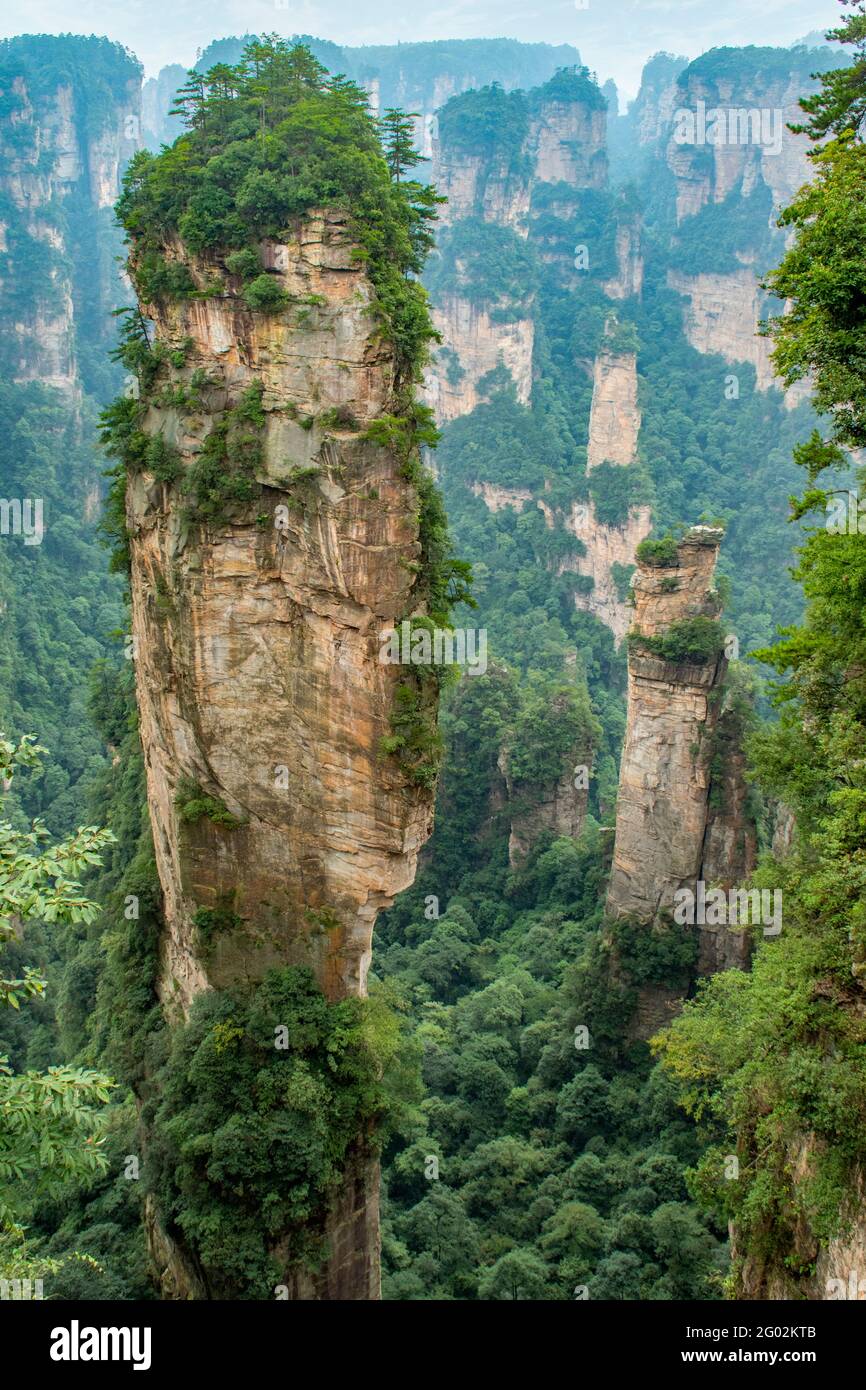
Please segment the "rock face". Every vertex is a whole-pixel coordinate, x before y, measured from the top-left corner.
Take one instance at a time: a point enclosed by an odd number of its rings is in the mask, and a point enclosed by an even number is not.
[[[585,553],[567,564],[578,572],[593,578],[593,587],[588,593],[576,592],[575,605],[593,614],[610,627],[618,644],[628,630],[630,613],[621,585],[614,576],[613,565],[624,567],[631,564],[637,546],[651,531],[650,509],[645,506],[631,507],[622,526],[610,526],[598,520],[594,502],[573,506],[565,526],[583,543]],[[603,345],[594,362],[587,459],[587,473],[606,463],[626,468],[636,462],[641,413],[638,404],[638,382],[636,353],[619,352]]]
[[[716,353],[729,362],[750,362],[756,371],[758,389],[765,390],[774,383],[769,340],[756,337],[763,299],[754,270],[745,267],[740,271],[724,275],[703,274],[688,276],[669,270],[667,278],[670,287],[687,298],[683,319],[684,332],[690,344],[702,353]]]
[[[674,111],[679,103],[678,77],[687,65],[687,59],[660,52],[646,64],[642,73],[640,90],[629,112],[634,128],[637,143],[642,147],[654,147],[669,131]]]
[[[448,201],[440,216],[447,225],[471,216],[509,228],[526,238],[531,191],[536,183],[564,184],[575,190],[604,188],[607,182],[606,111],[575,100],[540,100],[533,108],[523,146],[510,157],[487,158],[484,153],[451,147],[437,136],[432,145],[432,182]]]
[[[380,755],[401,668],[379,662],[380,632],[417,608],[415,566],[420,554],[416,493],[394,451],[364,439],[364,429],[392,406],[393,360],[370,315],[371,285],[353,257],[344,216],[321,212],[304,219],[294,240],[259,248],[285,290],[310,306],[252,315],[236,294],[144,305],[160,341],[180,350],[184,366],[167,368],[166,393],[151,396],[143,428],[179,451],[182,479],[168,485],[143,472],[131,477],[127,497],[136,675],[151,819],[166,912],[158,993],[170,1018],[183,1014],[198,991],[260,980],[274,965],[308,964],[330,1000],[364,994],[376,913],[413,879],[417,852],[431,830],[432,792],[414,785],[393,761]],[[181,486],[207,440],[251,390],[260,392],[261,423],[249,425],[258,439],[254,501],[207,525],[186,513]],[[347,1183],[327,1231],[332,1255],[315,1291],[298,1286],[295,1297],[377,1297],[378,1287],[376,1183],[362,1160]],[[225,811],[184,819],[183,805],[204,795]],[[198,373],[199,395],[183,406],[162,403]],[[215,268],[185,258],[201,286]],[[204,938],[202,912],[220,927]],[[170,258],[183,252],[177,243],[165,247]]]
[[[540,104],[530,123],[527,149],[532,161],[535,181],[554,184],[562,182],[581,189],[601,189],[607,185],[608,169],[606,149],[606,109],[591,109],[581,102],[546,100]]]
[[[817,1237],[805,1216],[795,1217],[791,1247],[787,1251],[789,1262],[783,1264],[777,1259],[750,1254],[738,1262],[738,1235],[735,1225],[731,1231],[732,1254],[737,1275],[737,1297],[757,1301],[800,1299],[811,1301],[866,1301],[866,1177],[861,1170],[855,1170],[850,1185],[848,1207],[842,1214],[842,1231],[830,1239]],[[803,1189],[815,1176],[815,1136],[799,1135],[789,1146],[787,1163],[795,1189]],[[794,1269],[808,1272],[797,1275],[791,1273]]]
[[[722,653],[697,666],[664,660],[635,645],[629,652],[628,715],[621,765],[615,841],[606,905],[608,918],[625,918],[650,930],[686,931],[690,928],[670,923],[678,889],[690,889],[697,897],[698,885],[729,888],[748,876],[756,862],[757,836],[747,809],[743,758],[738,748],[726,748],[720,766],[713,756],[726,658]],[[662,567],[640,562],[633,582],[636,633],[655,638],[683,619],[718,617],[719,603],[711,582],[722,532],[697,526],[678,544],[676,562]],[[728,926],[696,923],[698,935],[695,968],[699,976],[747,965],[750,953],[751,933]],[[628,1036],[645,1041],[672,1019],[682,1003],[683,989],[650,982],[640,986]]]
[[[448,199],[440,214],[440,221],[446,226],[469,216],[477,216],[486,221],[509,227],[522,237],[526,237],[530,197],[530,180],[524,172],[516,173],[506,164],[486,161],[482,155],[449,149],[438,140],[433,143],[433,166],[432,179],[437,191]]]
[[[606,111],[581,100],[546,100],[542,93],[531,93],[525,136],[514,151],[495,155],[451,145],[438,135],[433,141],[432,181],[447,202],[440,213],[441,222],[452,227],[468,219],[495,224],[526,240],[531,234],[530,206],[533,190],[542,183],[562,185],[565,193],[575,198],[580,190],[602,189],[607,183]],[[529,295],[503,314],[503,306],[479,303],[469,295],[450,291],[434,296],[433,319],[444,343],[428,371],[424,394],[440,425],[472,411],[480,401],[478,382],[501,363],[511,375],[519,402],[529,404],[533,375],[534,326]],[[630,283],[638,272],[633,260],[621,270]],[[566,261],[570,271],[573,252]]]
[[[495,514],[507,507],[521,513],[528,502],[532,502],[532,492],[526,489],[508,488],[485,482],[476,482],[471,485],[471,490],[475,496],[481,497],[489,511]]]
[[[592,614],[610,628],[618,646],[628,631],[632,615],[622,583],[615,578],[614,567],[618,566],[622,572],[632,566],[637,545],[650,534],[652,527],[651,510],[648,505],[630,508],[626,521],[620,526],[607,525],[599,521],[593,501],[574,503],[566,514],[550,506],[543,497],[534,500],[531,490],[504,486],[488,482],[472,481],[470,491],[482,500],[490,512],[496,513],[508,507],[522,514],[525,508],[534,504],[543,514],[549,530],[559,525],[581,542],[583,553],[563,556],[555,564],[555,574],[574,573],[590,579],[593,585],[585,592],[581,589],[574,593],[574,604],[581,610]]]
[[[642,291],[644,267],[641,245],[641,222],[638,216],[618,226],[615,239],[615,251],[617,263],[617,274],[603,285],[605,295],[614,300],[622,300],[634,297],[640,297]]]
[[[792,133],[787,126],[804,121],[799,101],[804,93],[804,76],[793,70],[786,77],[769,77],[760,71],[750,72],[747,64],[742,65],[738,78],[711,74],[699,63],[686,68],[679,81],[666,150],[667,163],[676,180],[676,206],[678,222],[695,215],[708,203],[721,203],[735,190],[745,197],[761,182],[770,190],[774,209],[783,208],[810,177],[807,155],[810,145],[807,136]],[[678,112],[694,117],[694,125],[683,115],[677,123]]]
[[[595,359],[587,457],[587,472],[606,462],[624,466],[631,464],[636,458],[637,442],[641,419],[638,398],[636,355],[632,352],[619,353],[603,347]]]
[[[520,316],[505,322],[496,321],[489,310],[458,294],[447,294],[432,308],[434,325],[443,338],[444,353],[441,349],[427,375],[424,398],[434,411],[438,425],[473,411],[483,398],[478,391],[479,381],[501,363],[510,373],[519,402],[528,404],[531,389],[534,324],[530,317]]]
[[[595,615],[611,629],[618,645],[628,630],[633,613],[626,601],[626,596],[614,578],[613,565],[627,567],[633,564],[635,551],[639,543],[648,536],[652,528],[650,507],[646,506],[632,508],[624,525],[620,527],[604,525],[597,520],[594,503],[573,505],[564,526],[585,545],[585,553],[562,563],[561,573],[566,567],[591,578],[594,584],[588,593],[576,592],[574,599],[577,607]]]
[[[29,37],[10,41],[5,57],[11,76],[0,126],[0,196],[4,204],[1,245],[8,257],[0,286],[0,309],[7,331],[0,349],[0,366],[15,381],[37,380],[74,398],[80,393],[78,338],[84,324],[89,349],[98,357],[101,339],[107,347],[114,333],[110,313],[120,297],[114,259],[121,245],[110,214],[119,193],[122,168],[138,146],[140,69],[122,47],[98,40],[73,39],[69,68],[59,66],[51,46],[56,40]],[[89,49],[103,67],[99,100],[88,78]]]
[[[728,363],[749,362],[755,369],[759,391],[777,385],[770,358],[771,341],[757,336],[759,320],[782,307],[766,298],[758,284],[761,274],[779,261],[785,239],[776,229],[776,219],[814,172],[807,157],[811,145],[806,135],[793,133],[788,127],[804,120],[798,100],[816,87],[811,75],[825,61],[821,51],[793,50],[790,55],[788,71],[774,50],[715,50],[687,66],[679,76],[673,109],[669,109],[657,148],[664,151],[665,175],[674,178],[677,220],[686,250],[681,270],[669,271],[668,284],[685,296],[683,327],[687,339],[700,352],[720,354]],[[720,250],[718,236],[704,229],[690,249],[690,223],[704,211],[725,203],[735,217],[745,200],[754,199],[751,229],[740,232],[735,257],[741,266],[732,265],[734,244]],[[809,396],[809,385],[804,381],[785,393],[786,406],[792,409]]]
[[[739,732],[731,711],[723,710],[718,725],[720,743],[724,744],[724,756],[712,777],[712,794],[709,807],[702,868],[705,881],[729,889],[747,879],[756,865],[758,852],[756,827],[748,806],[747,760],[739,741]]]
[[[452,226],[468,219],[494,223],[529,241],[530,251],[552,268],[561,284],[579,292],[582,272],[577,268],[572,223],[582,207],[581,193],[605,188],[607,180],[606,111],[589,99],[552,100],[543,89],[529,94],[527,131],[519,150],[493,158],[458,147],[451,150],[442,138],[434,143],[433,180],[449,201],[444,217]],[[500,364],[509,371],[519,403],[530,406],[533,381],[534,305],[531,294],[508,315],[471,302],[467,295],[451,292],[434,295],[433,320],[444,341],[425,382],[425,395],[440,425],[472,411],[483,399],[478,383]],[[635,505],[620,527],[599,522],[593,501],[555,509],[525,488],[504,488],[491,479],[475,478],[468,485],[493,513],[507,506],[519,511],[534,504],[541,508],[550,529],[562,526],[581,541],[581,554],[564,555],[551,566],[559,574],[572,571],[593,582],[574,591],[575,605],[606,623],[621,642],[630,620],[620,573],[615,579],[613,566],[628,567],[637,544],[650,532],[649,508]],[[640,418],[636,353],[617,350],[606,340],[592,365],[593,387],[587,446],[587,472],[605,463],[626,467],[636,463]],[[640,296],[643,280],[640,217],[624,203],[614,245],[616,271],[602,286],[609,299],[620,301]]]
[[[650,924],[672,911],[676,889],[693,886],[701,877],[708,814],[709,768],[704,749],[718,718],[711,694],[721,685],[727,665],[723,655],[702,665],[679,665],[634,647],[629,652],[628,718],[621,764],[615,845],[606,908],[611,917],[628,917]],[[721,532],[696,527],[678,546],[676,563],[663,568],[639,563],[633,582],[636,631],[647,637],[658,636],[676,621],[701,615],[713,617],[719,612],[712,579]]]
[[[719,722],[720,689],[727,667],[726,656],[717,656],[698,666],[669,662],[633,645],[628,657],[628,718],[621,766],[616,835],[607,901],[609,917],[627,917],[650,925],[671,914],[677,890],[701,883],[729,888],[748,877],[756,861],[756,832],[746,806],[744,763],[740,749],[727,745],[720,767],[713,768],[713,744]],[[655,638],[680,620],[717,616],[720,607],[711,582],[722,532],[695,526],[677,546],[677,563],[661,567],[640,562],[634,578],[635,632]],[[748,934],[726,927],[702,926],[699,947],[698,973],[711,973],[748,960]]]
[[[503,750],[498,765],[506,784],[510,817],[510,829],[508,849],[510,867],[516,868],[523,864],[541,835],[549,831],[557,837],[579,838],[585,822],[588,803],[588,786],[575,785],[574,759],[570,759],[560,778],[550,786],[524,785],[515,782],[510,773],[507,751]],[[584,756],[581,750],[576,750],[575,757]]]
[[[745,267],[739,271],[723,274],[685,275],[675,271],[668,271],[667,280],[670,287],[687,298],[683,316],[684,333],[690,344],[699,352],[720,355],[729,363],[748,362],[755,368],[757,389],[762,390],[781,385],[775,376],[770,355],[773,346],[768,338],[758,336],[759,321],[767,314],[767,297],[762,293],[754,269]],[[809,395],[808,382],[802,381],[785,392],[785,404],[792,409]]]

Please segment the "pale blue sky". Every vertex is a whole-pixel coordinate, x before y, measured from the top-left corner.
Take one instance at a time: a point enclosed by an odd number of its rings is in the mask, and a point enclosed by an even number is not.
[[[143,62],[150,76],[169,61],[191,66],[197,49],[219,36],[265,31],[304,32],[350,45],[450,38],[501,37],[574,44],[602,81],[611,76],[627,95],[634,96],[644,61],[656,51],[667,50],[693,57],[715,45],[790,44],[807,33],[836,23],[841,10],[837,0],[658,0],[587,0],[552,0],[435,0],[426,7],[400,0],[239,0],[61,0],[5,0],[0,18],[0,37],[23,33],[97,33],[125,43]]]

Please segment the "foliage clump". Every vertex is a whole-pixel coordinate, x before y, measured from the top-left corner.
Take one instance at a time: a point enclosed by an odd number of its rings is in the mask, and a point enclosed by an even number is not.
[[[587,692],[579,686],[558,686],[536,680],[533,686],[526,690],[507,742],[509,771],[514,783],[535,786],[550,786],[572,770],[568,761],[591,765],[593,752],[601,737],[601,726],[592,711]]]
[[[702,665],[716,661],[724,649],[725,637],[717,621],[701,615],[675,621],[664,632],[651,636],[633,630],[629,635],[629,649],[648,652],[664,661],[679,664]]]
[[[140,150],[126,170],[117,212],[131,242],[130,270],[144,299],[190,294],[190,268],[164,262],[166,237],[176,236],[189,253],[243,278],[243,297],[250,309],[276,312],[287,300],[276,278],[258,271],[252,260],[262,239],[286,239],[301,218],[315,208],[338,208],[347,212],[359,262],[365,265],[376,290],[375,310],[384,335],[394,344],[400,381],[414,380],[433,334],[424,291],[416,278],[431,242],[430,226],[437,204],[433,189],[399,175],[370,112],[365,91],[344,77],[330,76],[304,44],[291,45],[274,36],[250,41],[237,64],[218,63],[205,74],[193,70],[178,95],[176,108],[187,128],[174,144],[155,154]]]
[[[460,93],[446,102],[439,114],[439,136],[444,148],[487,158],[514,172],[522,167],[522,151],[530,127],[526,95],[521,91],[506,92],[500,84],[494,83],[485,87]]]
[[[678,566],[678,550],[676,540],[671,536],[667,536],[660,539],[646,539],[640,542],[636,550],[636,558],[639,563],[652,567],[665,568]]]
[[[477,219],[461,219],[452,229],[445,230],[440,239],[440,254],[432,263],[427,285],[437,297],[456,295],[488,311],[492,322],[502,323],[525,317],[538,281],[537,267],[533,255],[522,238],[512,229]]]
[[[65,1064],[43,1070],[14,1071],[6,1054],[0,1055],[0,1276],[5,1277],[41,1277],[42,1269],[32,1269],[23,1224],[40,1200],[57,1199],[105,1170],[104,1140],[105,1112],[113,1082],[105,1073]],[[85,895],[80,880],[89,867],[101,864],[102,851],[114,838],[111,832],[88,826],[54,844],[43,822],[35,821],[24,831],[5,821],[0,822],[0,949],[4,952],[23,927],[37,921],[68,925],[93,923],[99,906]],[[40,755],[46,751],[29,735],[13,743],[0,732],[0,783],[7,792],[14,776],[40,769]],[[0,975],[0,1008],[20,1012],[22,1003],[41,998],[48,982],[29,964],[19,976]]]
[[[224,412],[210,430],[184,481],[184,491],[190,500],[187,507],[187,516],[190,521],[219,525],[225,522],[231,509],[251,502],[257,495],[256,471],[261,466],[263,455],[263,440],[266,417],[262,405],[264,387],[261,382],[254,382],[242,395],[237,404]]]
[[[576,64],[558,69],[550,79],[532,92],[531,99],[534,109],[550,103],[579,103],[586,106],[591,110],[601,111],[607,109],[607,101],[586,66]]]
[[[193,924],[197,931],[200,942],[204,948],[210,947],[217,935],[235,933],[243,927],[243,918],[231,908],[228,902],[223,901],[213,908],[198,908],[193,917]]]
[[[588,482],[589,492],[595,508],[596,519],[601,525],[621,528],[627,524],[631,507],[649,500],[648,480],[642,469],[634,466],[624,467],[604,461],[590,472]]]
[[[308,969],[293,967],[272,971],[258,987],[246,993],[210,992],[195,1001],[188,1024],[173,1031],[169,1054],[158,1080],[159,1100],[150,1106],[151,1143],[146,1176],[168,1230],[193,1252],[211,1297],[268,1299],[288,1267],[302,1264],[314,1271],[322,1258],[324,1221],[348,1162],[374,1154],[418,1098],[412,1048],[402,1047],[400,1017],[380,999],[349,999],[329,1005]]]
[[[192,825],[205,818],[216,824],[228,829],[234,829],[243,823],[240,819],[231,814],[221,799],[205,793],[200,784],[193,779],[183,776],[179,781],[175,796],[175,802],[181,823]]]

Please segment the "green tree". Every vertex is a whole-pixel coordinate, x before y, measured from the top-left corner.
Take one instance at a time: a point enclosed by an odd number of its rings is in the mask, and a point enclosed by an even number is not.
[[[112,1081],[101,1073],[63,1065],[52,1067],[45,1073],[14,1074],[5,1056],[0,1056],[0,1262],[11,1250],[10,1267],[17,1271],[21,1263],[22,1221],[41,1198],[52,1197],[105,1169],[102,1108],[107,1104]],[[90,923],[99,909],[84,896],[78,879],[84,870],[101,862],[100,850],[114,837],[107,831],[88,826],[53,846],[43,825],[37,821],[26,831],[17,830],[6,820],[0,823],[0,942],[15,940],[27,922],[37,920],[52,923]],[[27,735],[16,745],[0,734],[0,778],[7,791],[14,775],[22,769],[39,770],[42,749]],[[21,979],[0,979],[0,1003],[19,1010],[22,999],[43,993],[46,982],[29,969]]]
[[[866,4],[861,0],[839,0],[854,12],[845,16],[842,23],[828,32],[827,38],[854,48],[850,64],[823,74],[821,85],[815,94],[801,99],[800,105],[810,118],[805,124],[793,126],[794,130],[808,132],[814,140],[819,140],[828,134],[840,135],[845,131],[858,131],[866,114]]]
[[[394,108],[388,108],[379,122],[385,156],[392,178],[399,183],[404,172],[413,167],[420,161],[421,156],[415,147],[413,118],[417,118],[418,112],[406,113]]]
[[[543,1261],[532,1249],[520,1247],[501,1257],[482,1277],[479,1284],[479,1297],[485,1300],[500,1300],[515,1301],[544,1299],[549,1285],[549,1273]]]

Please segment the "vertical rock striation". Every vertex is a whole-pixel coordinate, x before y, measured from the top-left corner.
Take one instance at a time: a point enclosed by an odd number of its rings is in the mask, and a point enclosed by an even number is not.
[[[695,526],[663,563],[640,561],[634,578],[635,622],[628,660],[628,716],[621,765],[614,851],[606,904],[607,915],[648,931],[684,932],[691,929],[671,922],[677,891],[687,888],[698,898],[698,883],[729,888],[749,875],[756,860],[756,831],[746,803],[745,763],[738,747],[717,741],[728,711],[720,713],[727,662],[720,630],[712,643],[706,640],[721,609],[712,581],[722,531]],[[747,964],[750,950],[749,931],[697,922],[694,969],[700,976]],[[685,988],[656,980],[639,985],[628,1036],[645,1040],[667,1022],[680,1006]],[[653,652],[652,639],[663,639],[675,646],[677,632],[696,620],[703,623],[705,658],[670,658],[669,651]]]
[[[420,557],[418,498],[397,448],[367,438],[368,427],[393,407],[395,367],[391,348],[376,332],[372,286],[358,261],[344,215],[320,210],[301,219],[292,238],[259,246],[264,265],[291,300],[280,312],[250,312],[230,275],[222,292],[201,298],[157,299],[142,306],[167,354],[148,400],[142,429],[177,461],[170,482],[147,467],[131,476],[126,490],[136,674],[149,803],[165,911],[158,990],[168,1017],[181,1018],[199,991],[258,982],[273,966],[308,965],[330,1001],[365,994],[375,916],[412,880],[418,851],[432,828],[432,790],[417,784],[379,748],[389,724],[400,669],[379,661],[380,632],[422,606],[415,591]],[[347,1172],[326,1232],[330,1255],[320,1276],[287,1275],[293,1298],[374,1298],[379,1294],[376,1166],[359,1153]],[[245,500],[203,518],[190,505],[189,481],[210,455],[229,474],[236,450],[249,460]],[[199,291],[212,283],[217,268],[169,239],[165,256],[186,262]],[[196,1287],[192,1274],[173,1269],[165,1287]],[[171,1265],[164,1242],[151,1242],[164,1269]]]
[[[631,612],[626,600],[628,595],[613,577],[616,565],[624,575],[632,564],[637,546],[648,537],[652,528],[651,509],[645,505],[630,508],[627,519],[621,526],[607,526],[598,520],[594,503],[573,505],[564,523],[566,529],[583,543],[584,553],[560,562],[561,570],[568,568],[593,580],[589,593],[576,592],[573,598],[577,607],[594,615],[611,630],[618,646],[627,633]]]
[[[492,306],[485,307],[460,294],[451,293],[441,296],[431,315],[446,348],[428,374],[425,389],[425,398],[440,425],[471,412],[484,398],[478,389],[481,381],[501,364],[508,371],[521,404],[528,405],[531,392],[534,337],[534,321],[523,311],[516,311],[516,316],[505,321],[497,317]]]
[[[701,663],[667,659],[640,645],[639,638],[672,637],[677,623],[718,618],[719,604],[712,582],[721,531],[695,526],[676,547],[676,560],[662,565],[640,562],[634,579],[635,637],[629,651],[628,716],[621,766],[616,835],[607,902],[608,916],[629,918],[650,925],[670,916],[678,889],[696,890],[697,882],[729,889],[747,879],[757,859],[757,832],[747,800],[745,760],[738,742],[738,726],[733,712],[722,708],[722,689],[727,667],[721,636]],[[749,934],[708,924],[700,927],[697,970],[705,975],[748,960]]]
[[[587,471],[607,462],[626,467],[635,461],[641,414],[638,404],[638,387],[636,354],[632,352],[615,352],[604,345],[595,359],[587,457]]]
[[[511,375],[519,402],[528,405],[533,381],[534,326],[531,294],[503,295],[483,303],[467,284],[461,249],[480,239],[479,224],[489,224],[524,242],[535,238],[531,208],[534,191],[544,185],[556,185],[569,205],[582,191],[603,189],[607,184],[606,109],[600,93],[589,80],[565,69],[540,88],[506,97],[501,91],[488,89],[459,97],[443,114],[433,146],[433,183],[447,201],[440,218],[455,238],[442,252],[455,263],[457,286],[433,293],[433,318],[444,345],[427,374],[426,397],[441,424],[471,412],[480,402],[478,383],[501,363]],[[564,261],[571,275],[573,250]],[[633,280],[635,264],[623,272]],[[543,257],[544,235],[538,241]]]
[[[736,72],[726,70],[721,56],[716,64],[712,51],[688,66],[679,77],[674,110],[670,110],[666,155],[668,166],[676,181],[676,209],[679,223],[697,214],[705,205],[723,203],[734,190],[746,197],[760,184],[770,191],[773,209],[782,209],[810,177],[808,136],[787,129],[803,121],[800,99],[813,85],[807,68],[792,55],[789,72],[770,71],[770,65],[762,66],[759,49],[753,62],[741,61]],[[677,113],[694,113],[694,127],[677,127]]]
[[[139,144],[140,67],[123,47],[95,38],[28,36],[6,41],[2,46],[3,70],[0,80],[4,105],[0,128],[0,312],[8,329],[0,346],[0,368],[15,381],[40,381],[75,399],[82,387],[82,345],[87,346],[84,389],[99,390],[86,368],[106,351],[113,335],[110,313],[121,295],[114,262],[120,245],[111,211],[118,194],[122,168]]]
[[[575,100],[555,89],[555,81],[542,88],[531,119],[527,144],[536,181],[553,184],[564,183],[579,189],[601,189],[607,185],[608,165],[606,146],[606,107],[604,103],[591,106],[585,101]]]
[[[603,284],[605,295],[614,300],[622,300],[640,296],[643,288],[644,265],[642,247],[642,221],[640,215],[636,213],[632,217],[622,220],[617,228],[615,240],[615,249],[617,268],[616,274]]]
[[[760,321],[772,311],[773,301],[761,291],[755,269],[745,266],[741,269],[722,274],[702,273],[690,276],[673,270],[667,272],[667,284],[684,297],[683,328],[686,339],[700,353],[718,355],[731,364],[746,362],[755,368],[757,390],[765,391],[774,386],[781,388],[771,360],[772,346],[769,339],[759,335]],[[791,410],[810,396],[809,381],[800,381],[785,391],[785,405]]]
[[[629,653],[628,716],[621,764],[616,837],[606,908],[610,916],[635,918],[648,924],[672,910],[676,890],[693,885],[701,878],[708,813],[709,777],[707,745],[716,725],[718,705],[710,696],[721,687],[727,663],[721,653],[699,665],[664,660],[632,642]],[[701,616],[715,619],[720,607],[711,583],[722,532],[696,527],[678,544],[675,562],[661,566],[639,562],[633,582],[636,633],[652,639],[668,631],[673,623]]]

